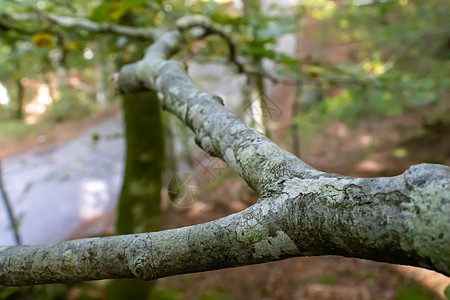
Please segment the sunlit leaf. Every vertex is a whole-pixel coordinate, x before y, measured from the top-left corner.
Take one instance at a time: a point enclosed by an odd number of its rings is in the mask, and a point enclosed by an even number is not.
[[[392,151],[392,155],[397,158],[403,158],[407,156],[408,154],[408,153],[407,149],[401,148],[397,148],[393,150]]]
[[[48,47],[52,46],[53,42],[53,37],[51,34],[47,33],[39,33],[34,35],[33,34],[32,38],[34,45],[38,47]]]

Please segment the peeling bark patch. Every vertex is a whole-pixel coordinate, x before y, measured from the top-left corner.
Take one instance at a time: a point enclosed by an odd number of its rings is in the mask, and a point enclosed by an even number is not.
[[[261,241],[254,244],[254,248],[256,253],[254,255],[255,258],[260,258],[264,257],[269,256],[276,259],[280,258],[280,256],[285,255],[294,255],[298,253],[298,249],[295,244],[284,231],[278,229],[276,237],[269,237]]]
[[[318,194],[320,199],[332,208],[342,204],[350,204],[344,202],[359,202],[361,198],[356,196],[358,193],[363,194],[363,192],[358,185],[360,180],[358,179],[324,177],[320,177],[312,179],[304,179],[296,177],[288,180],[284,183],[283,193],[287,194],[290,198],[294,198],[301,194]],[[355,188],[357,192],[354,192]]]

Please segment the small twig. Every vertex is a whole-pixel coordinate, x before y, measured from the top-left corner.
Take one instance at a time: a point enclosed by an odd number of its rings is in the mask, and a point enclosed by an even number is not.
[[[194,27],[200,27],[204,29],[205,33],[200,37],[203,38],[212,34],[216,34],[222,38],[228,46],[229,50],[229,61],[237,67],[238,73],[245,73],[245,69],[243,64],[238,60],[236,46],[233,41],[230,35],[224,31],[221,27],[211,21],[208,17],[201,15],[190,15],[181,18],[177,20],[176,25],[177,29],[183,32]]]
[[[12,227],[15,239],[17,245],[21,245],[22,244],[19,232],[18,230],[19,224],[17,220],[14,216],[12,208],[11,203],[5,189],[3,180],[2,175],[2,164],[0,159],[0,193],[7,211],[8,216],[10,220],[11,226]]]
[[[157,28],[147,27],[138,27],[126,26],[109,23],[97,23],[86,19],[73,17],[59,16],[38,8],[36,6],[16,1],[17,0],[8,0],[12,3],[26,7],[32,10],[36,14],[8,14],[4,13],[0,14],[3,18],[7,18],[18,21],[29,21],[33,20],[37,21],[40,20],[45,21],[67,28],[85,29],[86,30],[99,33],[110,33],[130,37],[149,40],[154,40],[160,37],[160,35],[165,32]]]
[[[201,15],[188,15],[177,20],[176,27],[179,31],[184,32],[195,27],[204,29],[204,33],[193,38],[197,39],[201,39],[214,34],[220,36],[225,42],[229,48],[228,59],[237,69],[237,73],[252,74],[258,74],[270,80],[275,84],[298,85],[302,85],[319,81],[332,81],[341,84],[347,84],[362,85],[367,83],[363,80],[351,79],[325,78],[309,78],[291,79],[279,78],[271,74],[264,70],[260,71],[252,70],[239,60],[237,53],[237,48],[230,35],[226,32],[218,25],[205,16]],[[137,38],[141,38],[153,40],[159,37],[163,31],[154,28],[142,27],[132,27],[106,23],[98,23],[83,19],[71,17],[58,16],[47,12],[31,5],[25,5],[34,11],[37,15],[29,15],[25,14],[11,15],[0,13],[0,16],[15,21],[36,20],[40,18],[50,22],[54,24],[68,28],[79,28],[94,32],[101,33],[101,32],[127,36]],[[15,3],[18,2],[10,0]]]
[[[345,84],[362,85],[367,83],[365,80],[353,79],[323,78],[309,78],[289,79],[279,78],[271,74],[264,70],[260,71],[252,70],[238,59],[237,52],[237,48],[230,35],[223,30],[222,28],[205,16],[201,15],[188,15],[177,20],[176,25],[177,29],[182,32],[195,27],[199,27],[205,30],[203,34],[196,37],[198,39],[202,39],[209,35],[214,34],[220,36],[228,46],[229,50],[228,60],[234,65],[236,66],[238,73],[244,73],[248,75],[261,75],[276,84],[297,85],[302,85],[319,81],[332,81],[341,84]]]
[[[21,34],[28,35],[33,35],[43,31],[33,30],[24,29],[22,28],[13,26],[9,24],[6,24],[3,19],[6,15],[2,13],[0,13],[0,31],[13,31],[17,32]]]

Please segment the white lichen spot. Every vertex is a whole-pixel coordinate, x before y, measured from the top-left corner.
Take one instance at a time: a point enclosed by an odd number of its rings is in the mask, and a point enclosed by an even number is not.
[[[162,80],[161,76],[157,76],[156,81],[155,79],[155,84],[158,89],[161,90],[162,84]],[[159,98],[162,99],[162,97]]]
[[[253,218],[254,219],[250,219],[247,223],[249,226],[253,226],[252,227],[257,225],[258,224],[257,220]]]
[[[287,181],[284,188],[283,192],[287,194],[291,197],[294,197],[300,194],[315,193],[319,193],[320,191],[319,180],[317,179],[309,179],[292,178],[292,179]]]
[[[278,229],[276,237],[269,237],[265,239],[254,244],[254,246],[256,253],[254,254],[255,258],[260,258],[266,256],[270,256],[274,258],[279,258],[281,255],[286,254],[295,255],[298,251],[297,247],[295,244],[284,231]]]
[[[228,148],[225,150],[224,157],[225,160],[232,169],[236,170],[236,158],[235,158],[233,150],[230,148]]]
[[[191,98],[197,98],[198,96],[198,91],[196,90],[192,91],[194,92],[188,93],[190,94],[186,97],[190,99]]]
[[[360,182],[355,179],[339,178],[320,177],[316,179],[309,179],[293,178],[287,181],[284,187],[283,192],[291,197],[295,197],[301,194],[316,193],[321,194],[324,196],[328,196],[325,193],[329,192],[334,194],[332,195],[334,199],[341,198],[340,195],[344,192],[339,192],[338,195],[334,195],[339,191],[344,189],[350,183],[357,184]]]
[[[227,217],[220,219],[216,221],[217,223],[218,224],[223,227],[227,227],[233,224],[234,223],[234,219],[233,218],[229,216],[230,217]]]
[[[180,95],[180,92],[178,88],[174,86],[171,86],[168,91],[169,91],[169,93],[173,95],[178,96]]]
[[[247,161],[254,157],[255,153],[253,147],[246,147],[248,148],[240,149],[239,152],[239,157],[240,161]]]
[[[266,216],[269,212],[271,208],[268,202],[260,202],[260,207],[262,216]]]

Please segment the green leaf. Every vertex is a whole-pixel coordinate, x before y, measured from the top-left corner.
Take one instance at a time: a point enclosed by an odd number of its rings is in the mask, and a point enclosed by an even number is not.
[[[148,8],[148,4],[147,4],[146,0],[130,0],[125,2],[114,2],[104,1],[92,11],[90,18],[92,21],[99,22],[116,22],[124,15],[129,11],[140,12]]]
[[[238,26],[243,25],[247,25],[247,21],[243,17],[239,16],[232,16],[228,14],[218,13],[213,13],[209,16],[213,21],[219,24],[228,25]]]

